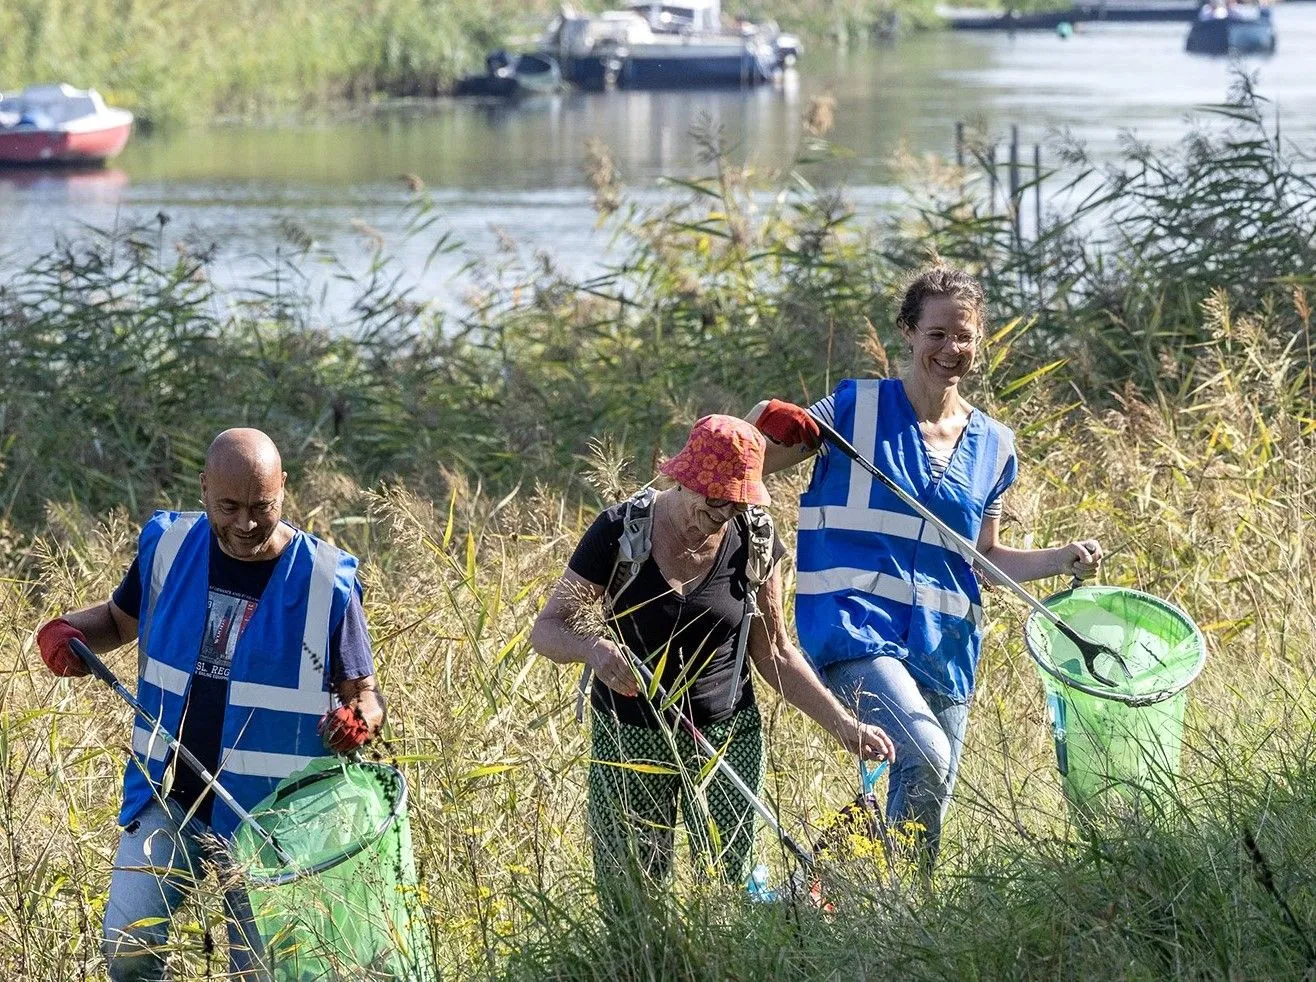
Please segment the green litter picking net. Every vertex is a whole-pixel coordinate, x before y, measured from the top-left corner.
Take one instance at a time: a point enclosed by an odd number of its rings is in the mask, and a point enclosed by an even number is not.
[[[1187,685],[1198,675],[1206,658],[1206,646],[1200,630],[1184,612],[1169,603],[1135,590],[1106,586],[1083,586],[1051,596],[1043,603],[1080,635],[1111,647],[1122,656],[1130,672],[1126,675],[1109,656],[1097,656],[1096,671],[1114,681],[1109,686],[1090,675],[1076,646],[1049,620],[1034,612],[1025,625],[1026,646],[1039,667],[1046,692],[1055,741],[1057,763],[1067,800],[1084,818],[1114,806],[1153,804],[1173,791],[1179,772]]]
[[[253,810],[253,816],[294,862],[283,864],[268,843],[244,822],[231,843],[234,862],[246,873],[248,895],[271,975],[278,982],[345,979],[358,980],[388,979],[433,982],[437,977],[416,879],[407,815],[405,779],[395,767],[325,756],[285,780]]]

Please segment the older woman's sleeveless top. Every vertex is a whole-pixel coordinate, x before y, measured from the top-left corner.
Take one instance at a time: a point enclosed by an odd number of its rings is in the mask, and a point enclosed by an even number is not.
[[[796,618],[800,640],[816,670],[839,661],[888,655],[904,660],[913,676],[921,683],[958,701],[971,695],[981,644],[981,598],[971,565],[944,536],[862,468],[837,451],[816,459],[811,484],[800,500]],[[835,392],[835,429],[882,472],[970,542],[976,544],[986,507],[1014,481],[1018,469],[1011,430],[975,409],[943,475],[935,481],[914,411],[899,380],[844,380]]]

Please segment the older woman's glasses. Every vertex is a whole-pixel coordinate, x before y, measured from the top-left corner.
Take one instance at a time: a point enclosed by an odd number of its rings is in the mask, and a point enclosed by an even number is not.
[[[729,499],[704,496],[706,504],[710,509],[719,510],[733,505],[735,511],[743,511],[749,507],[747,503],[739,502]]]

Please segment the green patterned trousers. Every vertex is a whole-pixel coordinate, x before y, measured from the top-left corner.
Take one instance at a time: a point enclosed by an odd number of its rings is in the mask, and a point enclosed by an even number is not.
[[[589,775],[588,819],[593,848],[595,875],[601,901],[606,901],[620,886],[666,882],[672,868],[675,821],[679,804],[699,874],[716,873],[732,885],[746,881],[754,836],[754,810],[726,776],[715,770],[699,779],[707,763],[687,733],[623,724],[607,713],[595,712],[592,727],[592,758]],[[702,728],[703,734],[747,785],[757,793],[763,777],[764,766],[760,714],[753,705],[725,721]]]

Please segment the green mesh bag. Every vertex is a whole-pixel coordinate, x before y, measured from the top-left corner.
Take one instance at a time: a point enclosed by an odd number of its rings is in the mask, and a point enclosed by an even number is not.
[[[1128,666],[1129,675],[1099,659],[1096,670],[1114,680],[1112,685],[1103,684],[1086,671],[1080,652],[1051,622],[1034,612],[1024,628],[1027,648],[1041,670],[1055,739],[1057,762],[1067,800],[1083,818],[1112,807],[1153,805],[1173,791],[1179,770],[1187,686],[1203,668],[1207,649],[1201,632],[1183,611],[1160,599],[1135,590],[1106,586],[1083,586],[1054,595],[1043,602],[1079,634],[1117,650]]]
[[[388,766],[325,756],[285,780],[253,810],[253,816],[294,863],[282,864],[265,841],[246,824],[239,826],[231,847],[234,862],[244,871],[254,919],[275,981],[396,979],[414,982],[433,982],[437,977],[419,896],[406,811],[406,785],[400,771]]]

